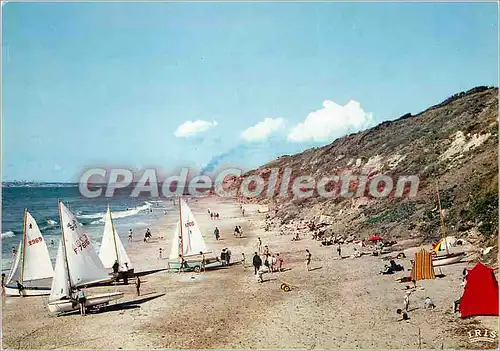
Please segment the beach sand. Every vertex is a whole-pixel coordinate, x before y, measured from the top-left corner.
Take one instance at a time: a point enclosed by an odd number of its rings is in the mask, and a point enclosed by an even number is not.
[[[189,201],[209,248],[218,254],[226,246],[232,251],[232,262],[240,261],[242,251],[246,255],[247,268],[238,263],[201,273],[170,273],[163,271],[142,277],[141,297],[136,297],[134,284],[92,288],[87,292],[122,291],[126,294],[120,302],[159,296],[139,303],[134,307],[116,308],[82,317],[78,314],[55,317],[49,315],[46,305],[47,297],[3,298],[3,347],[20,349],[114,349],[191,348],[331,349],[346,348],[392,349],[409,348],[495,348],[495,344],[469,344],[467,331],[483,326],[497,330],[497,317],[484,317],[461,320],[453,311],[453,301],[459,297],[462,269],[473,265],[464,263],[441,267],[445,277],[416,283],[425,290],[411,293],[409,322],[400,322],[395,310],[403,307],[406,283],[398,283],[394,279],[408,274],[409,260],[400,260],[406,270],[390,276],[378,274],[386,262],[375,256],[338,260],[336,246],[322,247],[308,235],[298,242],[291,242],[291,236],[263,230],[263,214],[258,214],[256,205],[245,205],[245,217],[241,216],[238,204],[229,199],[203,198]],[[128,251],[136,271],[166,268],[168,259],[158,259],[159,248],[164,249],[163,257],[169,257],[171,238],[179,214],[172,212],[167,215],[157,227],[152,228],[153,240],[146,244],[137,236]],[[274,252],[279,252],[284,259],[285,272],[264,275],[265,283],[258,284],[251,266],[252,254],[256,251],[257,237]],[[423,308],[423,301],[429,295],[437,307],[432,310]],[[306,248],[312,252],[311,272],[305,269]],[[211,220],[207,213],[207,207],[221,214],[221,220]],[[234,225],[242,225],[244,238],[233,237]],[[280,291],[281,279],[293,285],[290,292]],[[215,225],[219,226],[223,240],[216,242],[213,231]],[[350,246],[343,249],[344,257],[353,252]],[[408,259],[415,249],[406,251]]]

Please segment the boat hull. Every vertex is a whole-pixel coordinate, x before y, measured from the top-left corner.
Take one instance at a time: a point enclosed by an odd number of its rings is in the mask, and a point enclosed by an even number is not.
[[[202,260],[200,259],[190,259],[186,260],[186,265],[184,269],[186,271],[191,271],[200,272],[201,270]],[[179,271],[181,267],[181,263],[176,261],[172,262],[168,262],[168,269],[170,270]],[[205,266],[206,266],[220,261],[216,258],[206,258],[205,261]]]
[[[434,267],[447,265],[459,262],[460,261],[465,257],[465,253],[456,253],[458,254],[453,254],[440,257],[439,256],[434,258],[433,258],[432,262]]]
[[[23,294],[24,297],[33,296],[39,296],[50,295],[51,288],[49,287],[25,287]],[[5,289],[5,295],[8,296],[20,296],[18,288],[14,286],[6,286]]]
[[[105,305],[112,301],[117,300],[123,297],[124,293],[120,292],[116,292],[112,293],[107,293],[92,295],[87,297],[85,304],[86,308],[92,307],[98,305]],[[59,300],[48,304],[48,309],[51,314],[59,314],[61,313],[75,311],[79,309],[78,303],[70,300]]]

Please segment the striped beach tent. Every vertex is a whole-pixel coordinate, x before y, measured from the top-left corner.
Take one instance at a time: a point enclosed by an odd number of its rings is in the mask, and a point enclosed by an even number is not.
[[[435,279],[435,274],[432,262],[432,257],[430,253],[423,248],[415,254],[415,258],[413,264],[411,275],[411,280],[416,281],[426,279]]]

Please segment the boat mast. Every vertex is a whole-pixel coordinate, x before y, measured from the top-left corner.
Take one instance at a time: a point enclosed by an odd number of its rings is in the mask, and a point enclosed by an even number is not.
[[[23,226],[23,237],[22,242],[23,240],[22,249],[22,258],[21,256],[22,261],[22,265],[20,274],[20,278],[21,284],[23,281],[24,269],[26,246],[26,227],[27,213],[27,209],[26,207],[25,212]]]
[[[444,217],[442,211],[440,198],[439,191],[438,183],[436,181],[436,188],[438,203],[438,208],[440,216],[441,222],[442,238],[441,245],[442,245],[444,241],[445,246],[447,255],[449,255],[448,245],[446,241],[446,234],[444,221]]]
[[[181,200],[181,196],[179,196],[179,207],[180,225],[180,244],[179,242],[180,248],[180,254],[182,259],[184,258],[183,249],[183,232],[182,211]]]
[[[60,199],[59,202],[58,206],[60,222],[61,232],[62,237],[61,237],[63,248],[63,254],[66,268],[68,277],[68,281],[70,289],[70,295],[72,290],[70,273],[69,266],[67,258],[67,251],[65,242],[64,229],[63,220],[62,222],[61,207],[62,202]]]
[[[112,226],[112,231],[114,246],[115,248],[116,260],[119,261],[119,259],[117,247],[115,233],[115,229],[111,214],[110,208],[108,203],[108,212],[110,217],[110,221]],[[119,262],[118,262],[119,264],[121,263]]]

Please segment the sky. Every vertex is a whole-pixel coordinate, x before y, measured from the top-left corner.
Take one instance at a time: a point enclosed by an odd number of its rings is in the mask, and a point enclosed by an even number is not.
[[[9,3],[2,7],[2,180],[77,181],[83,170],[95,166],[135,168],[154,167],[165,170],[188,166],[208,173],[226,165],[248,169],[262,165],[283,154],[293,154],[309,148],[325,145],[342,136],[371,127],[383,121],[395,119],[409,112],[416,114],[456,93],[480,85],[498,86],[498,9],[496,3],[43,3]]]

